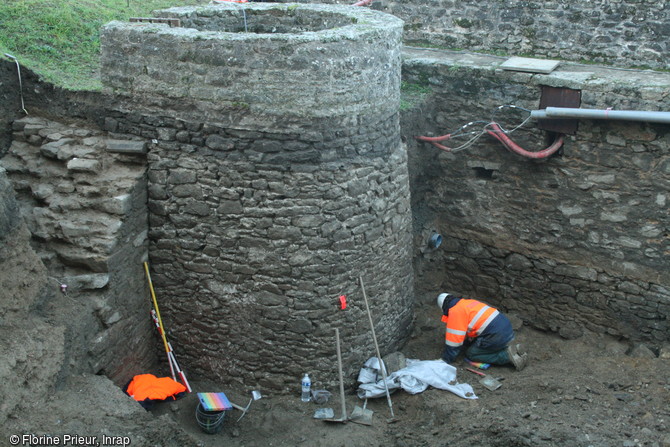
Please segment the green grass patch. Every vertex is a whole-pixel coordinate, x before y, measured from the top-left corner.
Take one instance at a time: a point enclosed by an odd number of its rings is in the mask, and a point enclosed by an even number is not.
[[[45,80],[63,88],[74,90],[97,90],[101,88],[99,73],[100,45],[99,31],[104,24],[114,20],[127,20],[131,17],[144,17],[151,16],[151,11],[170,7],[209,3],[208,0],[3,0],[0,4],[0,54],[8,53],[16,57],[19,63],[37,73]]]
[[[414,83],[403,81],[401,83],[401,87],[400,110],[403,111],[413,108],[417,104],[423,102],[426,97],[432,92],[432,89],[425,84]],[[424,78],[420,80],[424,82]],[[426,78],[425,83],[428,83]]]
[[[426,84],[413,83],[402,81],[401,84],[401,92],[405,94],[412,95],[424,95],[430,93],[432,90]]]

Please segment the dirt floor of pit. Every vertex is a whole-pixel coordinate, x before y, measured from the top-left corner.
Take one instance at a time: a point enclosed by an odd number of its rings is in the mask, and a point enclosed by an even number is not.
[[[340,417],[339,390],[330,390],[334,397],[325,405],[301,402],[298,396],[281,396],[265,395],[261,400],[253,402],[249,411],[241,421],[236,421],[241,414],[237,409],[227,413],[221,432],[216,434],[205,434],[194,419],[197,400],[195,392],[176,402],[162,404],[153,410],[154,415],[171,417],[202,446],[396,446],[592,446],[597,447],[670,446],[668,423],[670,416],[670,377],[667,373],[670,360],[657,357],[642,345],[634,345],[604,336],[592,335],[570,340],[522,326],[517,332],[518,340],[523,342],[530,354],[530,364],[520,373],[509,367],[492,367],[484,372],[502,379],[503,386],[495,391],[486,390],[478,381],[479,377],[465,369],[468,365],[460,358],[454,363],[458,368],[458,381],[470,383],[479,398],[475,400],[465,400],[449,392],[432,388],[414,396],[399,390],[391,396],[396,420],[389,423],[390,412],[386,398],[370,400],[367,407],[374,411],[372,426],[349,423],[329,423],[313,419],[314,410],[323,407],[333,407],[336,417]],[[418,325],[413,337],[402,351],[407,358],[434,359],[440,355],[443,326],[431,305],[419,308]],[[345,395],[348,413],[362,403],[352,392]],[[193,383],[194,391],[220,391],[214,383]],[[246,405],[250,397],[224,390],[237,405]]]

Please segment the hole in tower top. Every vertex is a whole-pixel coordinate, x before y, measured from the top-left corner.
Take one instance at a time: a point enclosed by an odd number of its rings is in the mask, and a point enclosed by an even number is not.
[[[179,17],[182,27],[195,29],[206,32],[248,33],[263,34],[296,34],[310,32],[317,32],[355,24],[356,19],[346,15],[330,11],[325,11],[303,8],[299,5],[289,5],[273,6],[266,8],[247,8],[243,2],[234,7],[218,8],[211,8]]]

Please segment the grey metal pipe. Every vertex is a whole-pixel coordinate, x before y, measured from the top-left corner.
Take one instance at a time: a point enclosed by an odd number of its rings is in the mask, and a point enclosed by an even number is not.
[[[538,119],[593,119],[616,120],[638,121],[662,123],[670,123],[670,112],[648,111],[631,111],[609,110],[570,108],[548,107],[543,110],[537,110],[531,111],[531,118]]]

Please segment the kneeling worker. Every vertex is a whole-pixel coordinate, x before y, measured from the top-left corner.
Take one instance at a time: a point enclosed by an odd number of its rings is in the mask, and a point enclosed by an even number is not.
[[[527,354],[521,351],[521,344],[511,344],[515,336],[512,326],[508,318],[496,309],[476,300],[462,298],[451,294],[443,293],[437,297],[437,303],[443,314],[442,321],[446,323],[446,343],[442,355],[442,359],[449,364],[454,361],[464,345],[468,346],[465,355],[468,360],[499,365],[513,364],[517,370],[521,370],[527,365]]]

